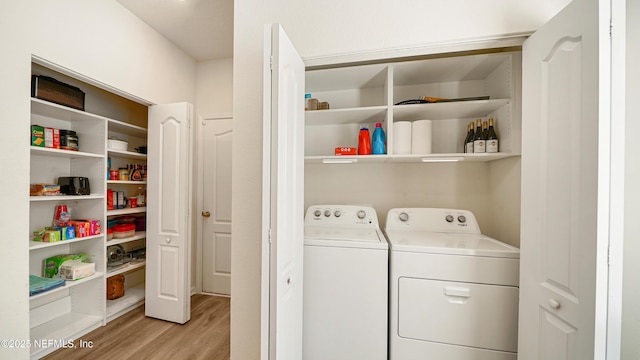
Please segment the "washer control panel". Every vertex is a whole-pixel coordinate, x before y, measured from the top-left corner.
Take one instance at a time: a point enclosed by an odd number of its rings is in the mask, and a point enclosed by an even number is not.
[[[387,216],[386,230],[394,230],[399,229],[403,230],[469,234],[480,234],[480,228],[472,211],[457,209],[427,208],[396,208],[390,210]]]
[[[324,226],[339,225],[362,225],[378,227],[379,223],[376,211],[372,207],[355,205],[312,205],[307,210],[305,218],[305,225],[320,225]]]

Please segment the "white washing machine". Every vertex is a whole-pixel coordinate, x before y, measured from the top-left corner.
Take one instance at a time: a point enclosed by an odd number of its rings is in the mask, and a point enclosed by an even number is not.
[[[308,207],[305,219],[303,303],[303,360],[387,359],[388,301],[388,244],[380,228],[376,212],[372,207],[340,205],[317,205]]]
[[[434,359],[445,360],[517,360],[517,335],[519,286],[519,249],[486,236],[482,235],[474,215],[470,211],[450,209],[418,208],[401,208],[389,210],[385,231],[391,248],[390,261],[390,303],[389,360]]]

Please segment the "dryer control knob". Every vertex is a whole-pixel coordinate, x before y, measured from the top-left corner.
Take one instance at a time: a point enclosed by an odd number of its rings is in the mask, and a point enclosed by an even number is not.
[[[457,218],[460,223],[465,223],[466,221],[466,217],[463,215],[459,215],[458,218]]]
[[[399,220],[403,222],[404,222],[408,221],[409,217],[409,215],[405,212],[403,212],[399,214]]]
[[[357,213],[357,217],[360,219],[364,219],[366,215],[366,212],[363,210],[359,210]]]
[[[445,218],[446,221],[450,223],[454,221],[454,217],[451,215],[447,215]]]
[[[330,210],[325,210],[324,215],[326,217],[330,217],[331,215],[331,214]]]
[[[336,217],[340,217],[341,216],[341,212],[340,210],[336,210],[334,213],[335,218]]]
[[[321,211],[319,210],[315,210],[314,212],[314,216],[316,217],[320,217],[321,213]]]

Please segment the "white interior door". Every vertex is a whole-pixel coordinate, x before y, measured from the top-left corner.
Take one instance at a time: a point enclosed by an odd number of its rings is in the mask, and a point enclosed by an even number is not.
[[[270,245],[269,312],[269,358],[281,360],[298,360],[302,358],[303,257],[304,175],[304,94],[305,66],[293,45],[279,24],[266,29],[265,40],[265,50],[271,49],[271,55],[265,56],[265,99],[264,140],[263,189],[263,222]]]
[[[598,233],[602,226],[607,227],[607,217],[598,212],[608,204],[599,204],[599,177],[607,172],[606,166],[599,167],[599,152],[606,151],[599,142],[599,128],[607,119],[598,115],[606,108],[608,99],[600,93],[600,86],[608,86],[604,69],[599,67],[598,0],[579,0],[572,3],[527,40],[523,46],[523,126],[522,153],[521,294],[519,322],[519,359],[593,359],[601,324],[596,325],[596,290],[599,268],[597,248],[599,243],[608,241]]]
[[[186,323],[190,318],[190,229],[191,193],[190,188],[191,160],[191,131],[192,105],[187,103],[176,103],[149,107],[148,138],[147,231],[146,287],[145,312],[146,316],[179,323]]]
[[[203,244],[202,265],[203,277],[202,288],[203,292],[230,295],[231,269],[231,221],[232,199],[231,195],[232,183],[232,118],[220,118],[208,119],[204,118],[203,123],[203,182],[202,237]]]

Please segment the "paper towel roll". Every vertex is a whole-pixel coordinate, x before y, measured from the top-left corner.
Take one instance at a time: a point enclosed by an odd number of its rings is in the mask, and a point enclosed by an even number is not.
[[[393,123],[393,154],[410,154],[412,146],[411,144],[412,138],[412,126],[411,122],[407,121],[399,121]]]
[[[412,123],[411,138],[411,154],[430,154],[432,151],[432,120],[417,120]]]

